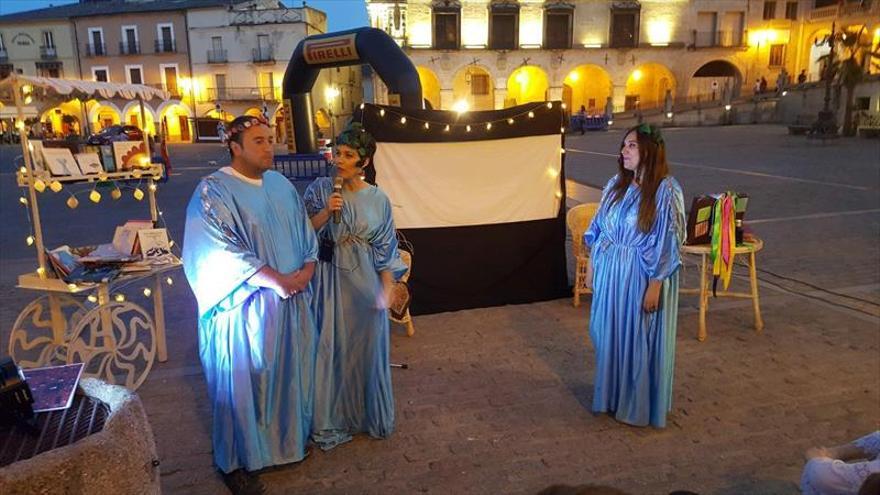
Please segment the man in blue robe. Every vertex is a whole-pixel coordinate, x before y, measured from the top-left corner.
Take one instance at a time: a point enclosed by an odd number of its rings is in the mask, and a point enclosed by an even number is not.
[[[266,119],[246,116],[235,119],[229,127],[228,144],[233,163],[203,178],[194,192],[187,209],[183,255],[185,272],[199,305],[199,351],[213,408],[213,459],[234,493],[262,493],[264,487],[253,471],[271,466],[300,461],[305,457],[313,413],[314,373],[317,333],[310,307],[311,297],[309,285],[317,258],[317,240],[300,196],[284,176],[272,170],[274,139]]]

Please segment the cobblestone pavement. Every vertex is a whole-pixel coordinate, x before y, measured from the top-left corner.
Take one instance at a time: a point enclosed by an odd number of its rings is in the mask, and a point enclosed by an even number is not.
[[[633,428],[590,413],[593,369],[592,347],[586,334],[590,302],[573,309],[570,299],[415,317],[416,335],[408,339],[402,327],[393,326],[392,361],[408,363],[409,370],[393,369],[398,431],[383,442],[361,437],[328,453],[316,451],[301,464],[272,469],[261,474],[273,493],[382,494],[390,493],[531,494],[553,483],[604,483],[638,494],[660,494],[683,488],[706,494],[796,494],[805,448],[847,441],[877,427],[880,416],[880,194],[880,148],[877,141],[843,139],[827,146],[808,146],[804,140],[792,141],[778,125],[666,131],[674,171],[687,195],[727,188],[749,192],[753,200],[747,217],[768,245],[758,258],[764,332],[753,331],[750,301],[712,300],[708,320],[708,341],[698,343],[696,296],[681,297],[673,407],[667,429]],[[164,493],[214,494],[226,491],[211,462],[210,411],[197,354],[195,303],[181,273],[166,291],[169,361],[156,365],[140,391],[158,444]],[[28,223],[18,205],[10,164],[14,149],[0,149],[0,302],[0,354],[5,354],[9,332],[19,311],[36,294],[14,288],[16,275],[34,268],[33,252],[23,242]],[[197,178],[207,172],[206,161],[224,157],[215,144],[173,147],[177,175],[159,193],[171,233],[180,240],[184,206]],[[614,171],[614,154],[621,132],[568,138],[567,177],[583,184],[601,185]],[[49,221],[51,246],[112,235],[112,227],[144,207],[127,203],[105,210],[80,203],[86,220],[65,216]],[[697,269],[690,263],[684,271],[685,284],[695,286]],[[64,197],[46,197],[44,209],[63,208]],[[745,288],[744,269],[733,283]]]

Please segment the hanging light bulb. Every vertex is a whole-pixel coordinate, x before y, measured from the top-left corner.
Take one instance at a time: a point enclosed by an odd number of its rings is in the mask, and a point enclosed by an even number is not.
[[[29,204],[27,198],[26,198],[22,196],[22,197],[19,198],[20,203],[25,206],[26,206]]]
[[[552,109],[553,105],[553,103],[551,102],[547,102],[547,107],[548,109]]]
[[[26,239],[26,244],[29,246],[33,245],[34,241],[34,237],[31,235],[29,235]]]
[[[74,291],[78,288],[76,284],[72,283],[67,284],[67,286],[70,291]]]
[[[492,123],[490,122],[486,124],[486,131],[491,130],[492,126]]]
[[[169,247],[173,247],[175,244],[176,243],[172,240],[170,240],[169,243]]]
[[[22,166],[19,170],[21,174],[26,174],[27,172],[27,171],[26,167]],[[29,144],[30,146],[30,143]]]
[[[145,297],[150,297],[150,296],[152,292],[150,288],[146,287],[143,289],[143,293]]]
[[[528,113],[528,117],[530,118],[534,118],[534,113],[533,111],[529,111]]]
[[[143,199],[144,197],[144,193],[140,188],[136,188],[133,193],[133,197],[137,200],[139,201]]]
[[[560,127],[560,133],[565,134],[565,127]]]
[[[45,182],[39,179],[37,179],[34,183],[34,189],[41,193],[45,191],[46,187],[46,186]]]
[[[170,276],[166,278],[166,282],[169,286],[173,285],[173,280]]]
[[[20,131],[22,131],[23,130],[25,126],[24,121],[19,119],[20,120],[17,120],[15,124],[15,128]]]
[[[514,123],[514,119],[512,118],[508,118],[507,120],[508,124],[513,125]]]
[[[88,301],[92,303],[96,303],[98,300],[98,298],[94,295],[89,295],[87,298]]]
[[[123,294],[119,293],[120,294],[116,294],[114,298],[116,300],[114,301],[120,302],[120,303],[125,301],[125,297]]]
[[[32,96],[30,95],[29,95],[24,98],[24,104],[29,105],[33,100]]]
[[[140,178],[142,174],[140,170],[138,169],[133,169],[131,172],[133,178]]]
[[[36,270],[36,272],[40,278],[45,278],[46,274],[46,271],[44,267],[38,267]]]
[[[118,200],[120,199],[122,195],[122,191],[117,187],[111,191],[111,198],[114,200]]]
[[[469,132],[471,131],[471,126],[469,125],[466,126],[466,131]]]
[[[430,126],[428,122],[425,122],[424,125],[424,127],[426,130],[430,128]]]
[[[365,104],[363,103],[362,103],[359,105],[359,109],[362,110],[365,108]]]
[[[70,196],[67,201],[66,203],[69,208],[73,209],[77,208],[78,204],[78,201],[74,196]]]
[[[164,215],[163,211],[159,210],[158,213],[159,216],[163,216]]]
[[[449,132],[450,130],[450,126],[451,125],[447,124],[444,129],[444,132]]]
[[[402,124],[406,124],[407,119],[404,115],[402,118],[401,116],[400,123]]]
[[[49,187],[52,191],[56,193],[60,192],[63,188],[63,187],[62,183],[56,180],[50,183]]]
[[[563,109],[566,109],[567,107],[567,105],[563,102],[561,105],[562,110]]]
[[[560,151],[561,154],[565,154],[566,152],[565,148],[561,148]]]
[[[385,113],[385,110],[384,109],[380,109],[379,115],[381,116],[379,117],[384,117]]]
[[[157,189],[157,185],[154,183],[152,183],[148,186],[150,191],[155,192]]]
[[[93,189],[90,193],[89,195],[89,199],[93,202],[95,203],[99,203],[101,199],[101,195],[97,190]]]

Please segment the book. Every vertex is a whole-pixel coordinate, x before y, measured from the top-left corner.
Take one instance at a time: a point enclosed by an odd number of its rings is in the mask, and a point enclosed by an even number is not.
[[[86,153],[76,153],[74,156],[81,172],[86,175],[91,174],[98,174],[102,171],[102,167],[99,155],[96,153],[88,152]]]
[[[89,248],[81,248],[86,253],[77,260],[83,264],[98,263],[124,263],[138,260],[139,258],[129,253],[123,253],[117,250],[115,246],[110,242]]]
[[[43,148],[42,152],[45,163],[52,176],[64,176],[81,175],[79,167],[72,153],[66,148]]]
[[[166,228],[157,228],[155,229],[143,229],[138,231],[138,238],[137,242],[141,253],[143,254],[144,258],[155,258],[170,254],[171,250]]]
[[[125,254],[137,254],[136,244],[139,230],[152,229],[154,226],[152,221],[148,220],[130,220],[123,225],[116,228],[113,239],[112,246],[119,252]]]
[[[35,413],[67,409],[71,406],[76,389],[84,367],[83,363],[74,363],[74,364],[22,370],[26,382],[30,388],[34,401],[32,406]]]
[[[69,246],[65,245],[58,248],[46,251],[48,257],[51,265],[56,275],[66,283],[103,282],[107,282],[118,276],[120,270],[118,264],[106,264],[106,263],[95,265],[82,263],[80,258]]]

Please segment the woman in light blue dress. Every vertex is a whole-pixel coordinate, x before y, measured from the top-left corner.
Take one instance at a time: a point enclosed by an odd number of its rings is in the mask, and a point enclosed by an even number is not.
[[[400,259],[389,199],[369,178],[375,177],[371,162],[376,149],[375,140],[356,123],[337,137],[335,158],[336,178],[342,182],[341,192],[334,192],[333,178],[319,178],[308,187],[305,196],[306,208],[319,237],[319,259],[312,282],[316,323],[319,330],[319,340],[315,377],[315,404],[312,439],[322,449],[327,450],[350,440],[353,434],[364,432],[375,438],[387,438],[394,430],[395,412],[389,364],[389,327],[387,303],[393,283],[406,272],[406,267]],[[337,223],[334,218],[335,211],[339,214]]]
[[[595,349],[596,367],[592,408],[594,412],[611,414],[619,421],[638,426],[665,427],[667,413],[671,408],[678,298],[678,270],[681,264],[680,249],[684,236],[684,211],[681,187],[669,174],[664,142],[658,128],[643,124],[629,130],[625,135],[618,161],[620,171],[605,185],[599,209],[584,237],[584,242],[590,247],[593,272],[593,292],[589,332]]]

